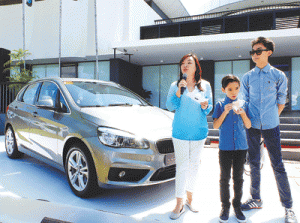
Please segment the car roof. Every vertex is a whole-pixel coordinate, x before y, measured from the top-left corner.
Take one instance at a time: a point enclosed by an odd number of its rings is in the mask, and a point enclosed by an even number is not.
[[[61,82],[73,81],[74,82],[97,82],[105,84],[119,85],[117,83],[110,81],[105,81],[93,79],[76,78],[68,78],[52,77],[45,77],[43,78],[35,79],[29,82],[30,83],[36,82],[39,81],[44,81],[49,80]]]

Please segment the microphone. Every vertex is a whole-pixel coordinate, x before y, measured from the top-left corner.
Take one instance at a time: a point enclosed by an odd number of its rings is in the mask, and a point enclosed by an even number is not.
[[[187,75],[185,72],[182,77],[182,79],[186,80],[187,79]],[[185,87],[181,87],[181,96],[183,94],[185,89],[187,88]]]

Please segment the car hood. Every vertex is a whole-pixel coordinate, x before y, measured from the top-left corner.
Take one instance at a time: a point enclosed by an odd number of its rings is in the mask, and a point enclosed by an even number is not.
[[[89,108],[82,108],[81,113],[83,118],[92,122],[100,126],[105,126],[115,128],[129,132],[144,138],[155,140],[162,138],[171,138],[172,134],[172,123],[174,114],[154,106],[144,106],[134,105],[132,106],[121,106],[111,107]]]

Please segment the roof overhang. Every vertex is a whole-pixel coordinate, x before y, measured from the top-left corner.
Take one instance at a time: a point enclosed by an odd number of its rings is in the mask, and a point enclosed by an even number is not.
[[[263,36],[272,39],[276,45],[273,57],[287,57],[300,56],[299,46],[300,38],[300,29],[294,28],[296,29],[290,29],[265,31],[234,33],[211,35],[206,35],[186,37],[179,37],[143,40],[128,42],[121,42],[117,43],[112,47],[117,49],[118,52],[125,52],[130,55],[131,63],[142,65],[154,65],[178,63],[183,55],[193,52],[197,55],[199,59],[206,60],[220,61],[225,60],[236,60],[251,59],[249,53],[251,49],[251,41],[259,36]]]

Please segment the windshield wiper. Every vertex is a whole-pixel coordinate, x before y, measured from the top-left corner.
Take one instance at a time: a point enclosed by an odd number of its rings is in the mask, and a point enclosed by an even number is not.
[[[107,106],[132,106],[132,104],[126,103],[122,104],[110,104]]]

